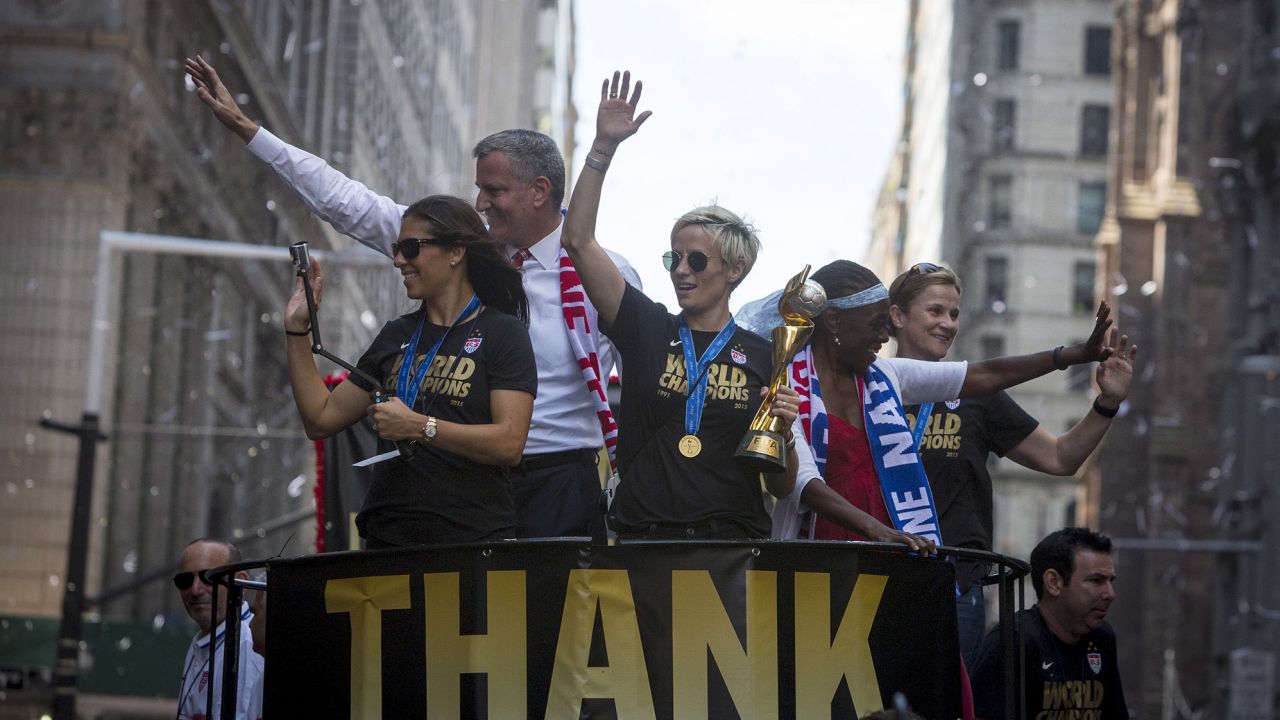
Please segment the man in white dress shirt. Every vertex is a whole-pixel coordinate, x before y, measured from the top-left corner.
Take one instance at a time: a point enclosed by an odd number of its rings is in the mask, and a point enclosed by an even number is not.
[[[604,525],[599,506],[600,482],[595,458],[605,440],[597,403],[582,374],[562,309],[560,238],[566,173],[561,153],[551,138],[529,130],[506,130],[483,139],[476,145],[476,209],[485,215],[492,237],[510,248],[513,262],[523,268],[538,375],[538,389],[524,457],[510,475],[517,512],[519,537],[582,536],[603,537]],[[196,85],[198,97],[210,107],[219,121],[247,143],[248,150],[271,167],[315,214],[341,232],[390,257],[405,206],[336,171],[322,159],[287,144],[246,117],[209,63],[198,57],[186,61],[185,69]],[[593,341],[597,344],[600,377],[606,381],[617,357],[609,341],[599,334],[594,308],[583,298]],[[609,254],[628,282],[640,288],[639,276],[622,255]]]
[[[220,717],[226,605],[226,590],[222,588],[217,606],[212,603],[212,588],[201,580],[199,572],[240,561],[240,554],[233,544],[202,537],[188,544],[181,555],[178,572],[172,578],[188,614],[198,624],[199,632],[192,641],[184,662],[176,719],[181,720],[213,720]],[[248,604],[242,602],[239,617],[232,620],[240,622],[238,652],[236,720],[257,720],[261,718],[264,660],[253,648],[253,636],[250,624],[254,616]],[[206,715],[210,681],[213,685],[213,715]],[[239,572],[236,577],[247,578],[247,573]]]

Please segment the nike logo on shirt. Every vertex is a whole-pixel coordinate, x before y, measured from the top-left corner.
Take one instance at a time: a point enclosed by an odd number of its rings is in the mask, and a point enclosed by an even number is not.
[[[408,348],[410,343],[408,342],[404,342],[400,347],[401,350]]]
[[[1042,663],[1041,669],[1046,670],[1050,668],[1054,663],[1052,662],[1048,662],[1046,663]]]
[[[677,339],[675,340],[670,341],[670,346],[673,347],[677,346],[681,344],[681,340]]]

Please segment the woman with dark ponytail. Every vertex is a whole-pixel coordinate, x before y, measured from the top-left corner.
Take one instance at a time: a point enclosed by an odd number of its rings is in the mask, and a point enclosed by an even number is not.
[[[514,537],[515,513],[507,479],[507,468],[519,462],[528,431],[537,382],[535,362],[526,326],[527,304],[520,274],[500,252],[471,205],[463,199],[437,195],[418,201],[406,210],[392,256],[410,298],[422,301],[419,309],[386,324],[358,363],[358,368],[379,381],[388,400],[372,405],[373,386],[355,373],[329,393],[320,378],[310,351],[305,295],[299,278],[285,315],[291,385],[308,437],[316,439],[332,436],[369,414],[380,439],[380,453],[392,450],[394,442],[413,451],[373,464],[374,479],[356,523],[369,548],[448,542],[472,542]],[[313,259],[311,275],[315,299],[319,302],[324,279]]]

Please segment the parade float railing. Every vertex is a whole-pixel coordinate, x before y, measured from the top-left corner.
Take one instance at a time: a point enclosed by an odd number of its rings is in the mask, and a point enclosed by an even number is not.
[[[914,557],[901,545],[851,542],[736,541],[593,543],[588,538],[556,538],[329,554],[239,563],[206,572],[209,579],[227,587],[227,607],[239,609],[241,588],[261,584],[232,578],[238,570],[267,567],[269,650],[266,660],[264,717],[479,718],[858,717],[887,706],[902,692],[914,711],[925,718],[956,718],[962,714],[953,557],[992,565],[983,583],[997,587],[1001,626],[1012,629],[1015,604],[1021,608],[1027,564],[996,553],[939,547],[938,557]],[[1022,717],[1015,633],[1004,631],[1007,717]],[[224,645],[223,718],[233,717],[238,637],[229,627]]]

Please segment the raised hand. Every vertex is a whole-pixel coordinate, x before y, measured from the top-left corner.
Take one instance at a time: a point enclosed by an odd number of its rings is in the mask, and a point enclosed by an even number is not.
[[[624,140],[634,134],[652,113],[646,110],[637,116],[636,109],[642,93],[643,84],[638,79],[632,92],[629,71],[621,72],[615,71],[611,79],[605,79],[602,84],[600,103],[597,116],[597,135],[592,150],[607,156]]]
[[[1112,328],[1107,345],[1115,345],[1115,353],[1099,364],[1096,373],[1096,380],[1101,392],[1100,398],[1105,407],[1118,407],[1127,397],[1132,379],[1134,363],[1138,349],[1137,345],[1129,346],[1129,339],[1127,335],[1120,335],[1118,346],[1115,343],[1115,336],[1119,330]]]
[[[1114,334],[1108,332],[1113,323],[1109,317],[1111,309],[1105,301],[1101,301],[1097,312],[1095,326],[1089,338],[1084,344],[1084,354],[1082,362],[1103,362],[1115,352],[1114,341]]]
[[[301,277],[296,277],[294,285],[294,291],[287,304],[283,322],[285,330],[289,332],[304,332],[310,329],[310,318]],[[313,298],[318,309],[320,305],[323,291],[323,276],[319,262],[316,258],[312,257],[310,261],[310,270],[308,274],[313,294]]]
[[[200,56],[193,58],[185,58],[184,70],[191,78],[196,88],[196,94],[213,112],[219,122],[242,138],[247,144],[258,131],[258,126],[245,115],[212,66]]]

